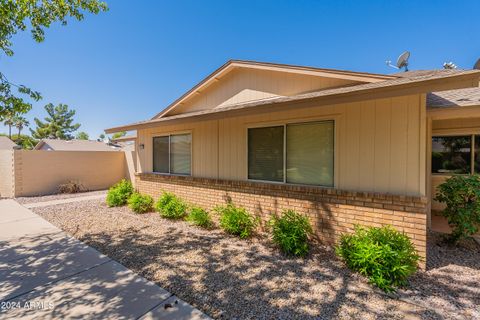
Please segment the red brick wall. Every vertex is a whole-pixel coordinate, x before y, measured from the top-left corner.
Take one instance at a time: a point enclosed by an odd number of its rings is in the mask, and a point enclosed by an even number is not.
[[[400,196],[375,193],[353,192],[320,187],[265,183],[246,181],[234,181],[164,175],[148,173],[136,174],[136,187],[141,192],[153,196],[156,201],[164,191],[173,192],[190,203],[198,205],[208,209],[231,200],[236,205],[245,207],[252,213],[256,214],[265,219],[272,213],[290,209],[307,214],[310,218],[316,234],[319,240],[330,244],[336,242],[342,233],[352,231],[355,224],[367,226],[380,226],[389,224],[408,235],[412,240],[421,256],[426,258],[426,237],[427,197]]]

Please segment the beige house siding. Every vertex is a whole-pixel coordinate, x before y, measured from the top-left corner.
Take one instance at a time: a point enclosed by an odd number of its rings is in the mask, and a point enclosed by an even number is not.
[[[207,120],[161,126],[149,129],[138,130],[137,149],[138,172],[152,172],[152,137],[158,135],[185,132],[192,132],[192,175],[196,177],[235,180],[247,180],[247,128],[254,126],[266,126],[285,123],[335,119],[335,188],[344,190],[378,192],[405,195],[422,196],[426,195],[426,122],[425,95],[412,95],[400,97],[326,106],[318,106],[305,104],[284,110],[280,110],[213,120]],[[139,148],[140,143],[144,145],[144,149]]]
[[[289,73],[283,72],[242,68],[238,68],[222,76],[221,81],[217,81],[211,85],[203,92],[198,93],[166,114],[173,115],[183,113],[216,108],[233,104],[282,96],[289,96],[324,89],[350,85],[361,83],[356,81],[334,78],[330,78],[310,75]]]
[[[13,154],[14,150],[0,150],[0,197],[13,197],[14,193],[14,175]]]
[[[68,151],[42,151],[38,150],[32,151],[20,150],[22,151],[14,151],[15,175],[15,196],[30,196],[56,193],[59,185],[70,181],[74,181],[80,183],[89,190],[98,190],[107,188],[125,177],[127,172],[124,152]]]

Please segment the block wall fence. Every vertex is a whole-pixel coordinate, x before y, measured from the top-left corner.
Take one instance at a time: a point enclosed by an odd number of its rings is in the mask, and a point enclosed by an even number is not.
[[[131,152],[111,151],[54,151],[32,150],[13,150],[11,151],[0,151],[0,197],[11,198],[15,197],[44,195],[58,193],[58,185],[73,181],[78,183],[88,190],[102,190],[108,188],[122,179],[133,177],[135,163],[132,159]]]
[[[328,188],[243,181],[235,181],[165,175],[150,173],[136,173],[136,188],[141,192],[150,195],[156,199],[165,191],[172,192],[189,202],[209,209],[231,201],[238,206],[242,206],[265,221],[273,213],[279,213],[286,209],[292,209],[308,215],[314,228],[316,239],[323,243],[332,245],[338,241],[341,234],[353,231],[355,225],[372,226],[391,225],[398,230],[406,234],[412,241],[423,260],[420,267],[425,268],[426,254],[427,206],[428,202],[427,197],[403,196],[375,193],[358,192],[346,191]]]

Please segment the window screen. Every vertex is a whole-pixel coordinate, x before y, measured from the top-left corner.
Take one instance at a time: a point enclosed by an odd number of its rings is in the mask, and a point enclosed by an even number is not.
[[[329,186],[333,186],[334,158],[334,121],[325,121],[323,122],[297,124],[287,125],[286,146],[287,149],[286,154],[286,182],[291,183]]]
[[[276,127],[256,128],[248,129],[248,179],[283,182],[284,178],[284,126],[274,126]]]
[[[455,174],[469,174],[471,171],[471,136],[445,136],[443,137],[432,137],[432,173]]]
[[[176,174],[191,174],[191,134],[182,134],[180,135],[172,135],[170,139],[170,172]]]
[[[160,137],[153,137],[153,171],[161,173],[169,173],[169,136],[164,136]]]

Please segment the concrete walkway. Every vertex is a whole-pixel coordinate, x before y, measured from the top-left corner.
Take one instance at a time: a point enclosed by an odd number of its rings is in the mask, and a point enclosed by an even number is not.
[[[209,319],[206,315],[176,297],[170,293],[81,242],[69,236],[37,215],[13,200],[0,200],[0,319],[69,319],[73,318],[108,319]]]
[[[102,194],[98,195],[84,196],[53,200],[44,201],[40,202],[36,202],[24,204],[24,207],[29,208],[29,209],[34,208],[48,206],[61,204],[77,202],[100,199],[105,199],[106,195]]]

